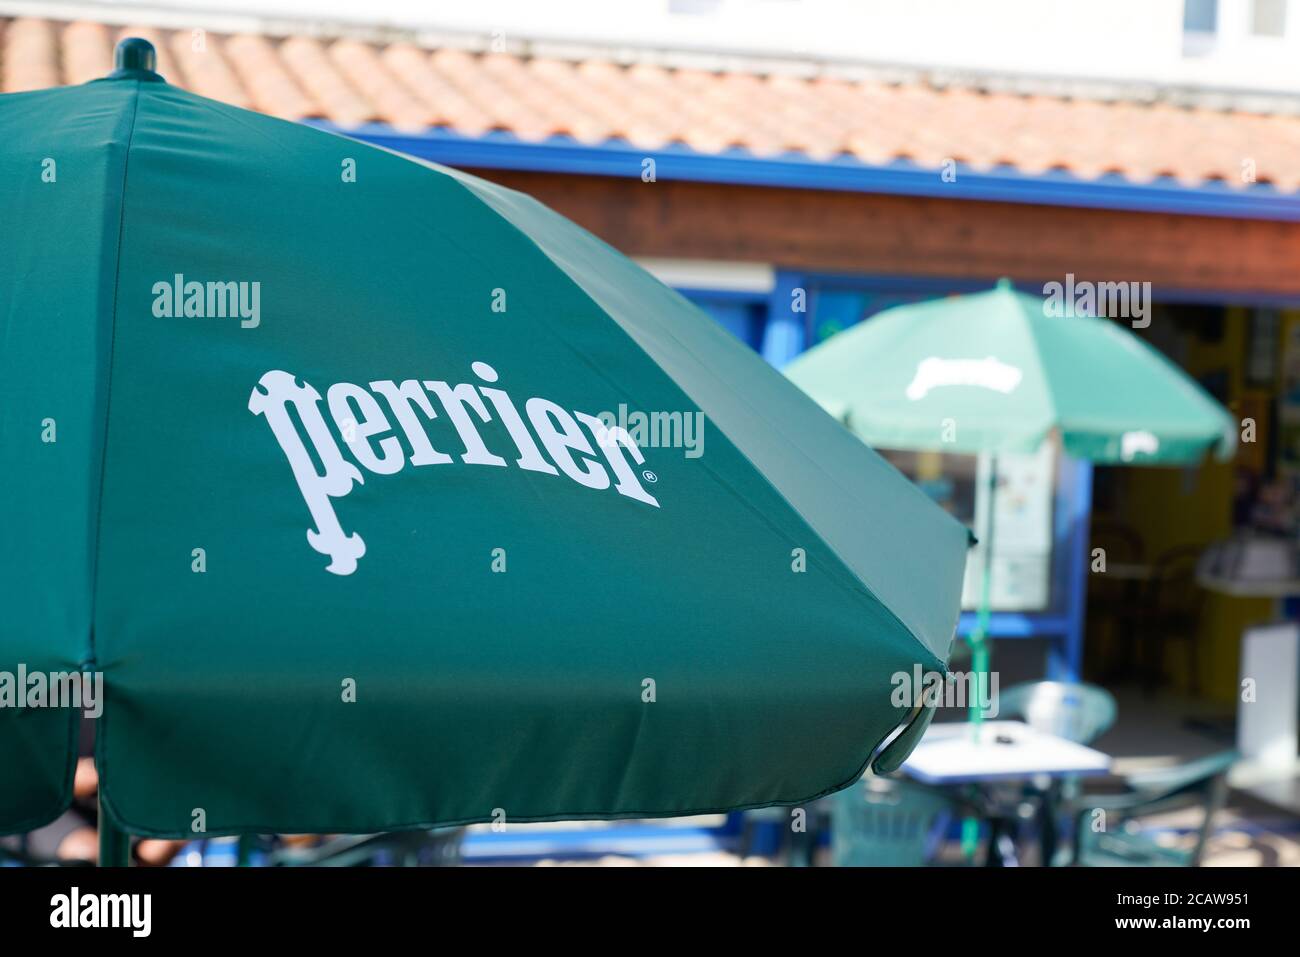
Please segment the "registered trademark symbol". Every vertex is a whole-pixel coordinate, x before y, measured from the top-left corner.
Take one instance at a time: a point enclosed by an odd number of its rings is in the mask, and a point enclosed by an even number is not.
[[[658,480],[657,474],[650,470],[646,470],[641,474],[645,481],[652,484],[657,482]]]

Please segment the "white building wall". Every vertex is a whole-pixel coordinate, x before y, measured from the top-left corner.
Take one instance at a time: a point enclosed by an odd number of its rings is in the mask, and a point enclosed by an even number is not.
[[[934,69],[1300,93],[1300,0],[1287,0],[1287,32],[1282,39],[1251,36],[1253,6],[1277,0],[1218,0],[1217,32],[1211,37],[1184,37],[1184,3],[1201,0],[472,0],[256,0],[117,0],[111,6],[119,12],[140,6],[246,13],[261,18],[288,16],[347,23],[469,33],[511,41],[541,40],[738,53],[751,56],[791,56]],[[44,3],[49,15],[64,3]]]

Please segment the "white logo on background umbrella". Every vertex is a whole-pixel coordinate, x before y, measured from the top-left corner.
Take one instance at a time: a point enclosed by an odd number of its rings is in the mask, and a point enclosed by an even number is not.
[[[1121,438],[1121,460],[1126,462],[1131,461],[1138,455],[1142,454],[1154,456],[1159,451],[1159,440],[1152,432],[1144,430],[1132,430],[1124,433]]]
[[[980,387],[1007,394],[1013,391],[1024,377],[1020,369],[989,356],[983,359],[944,359],[930,356],[919,363],[914,377],[904,393],[911,400],[916,401],[922,399],[934,388],[960,385]]]

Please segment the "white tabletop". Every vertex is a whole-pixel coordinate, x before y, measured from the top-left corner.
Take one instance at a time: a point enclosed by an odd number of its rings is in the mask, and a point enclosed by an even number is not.
[[[1036,730],[1021,722],[999,720],[984,722],[977,726],[966,722],[956,722],[932,725],[903,766],[904,772],[925,783],[940,784],[1006,779],[1025,779],[1037,776],[1093,775],[1105,773],[1110,768],[1111,758],[1102,752],[1051,734]]]

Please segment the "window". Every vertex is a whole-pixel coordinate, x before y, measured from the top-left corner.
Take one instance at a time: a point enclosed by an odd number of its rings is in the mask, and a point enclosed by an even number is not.
[[[1279,38],[1285,36],[1286,22],[1287,0],[1254,0],[1252,10],[1251,31],[1252,35],[1262,37]]]
[[[1183,52],[1185,56],[1199,56],[1213,51],[1218,23],[1218,0],[1184,0],[1183,23]]]
[[[1183,30],[1188,33],[1207,33],[1212,34],[1216,31],[1217,23],[1218,4],[1217,0],[1185,0],[1184,7]]]

